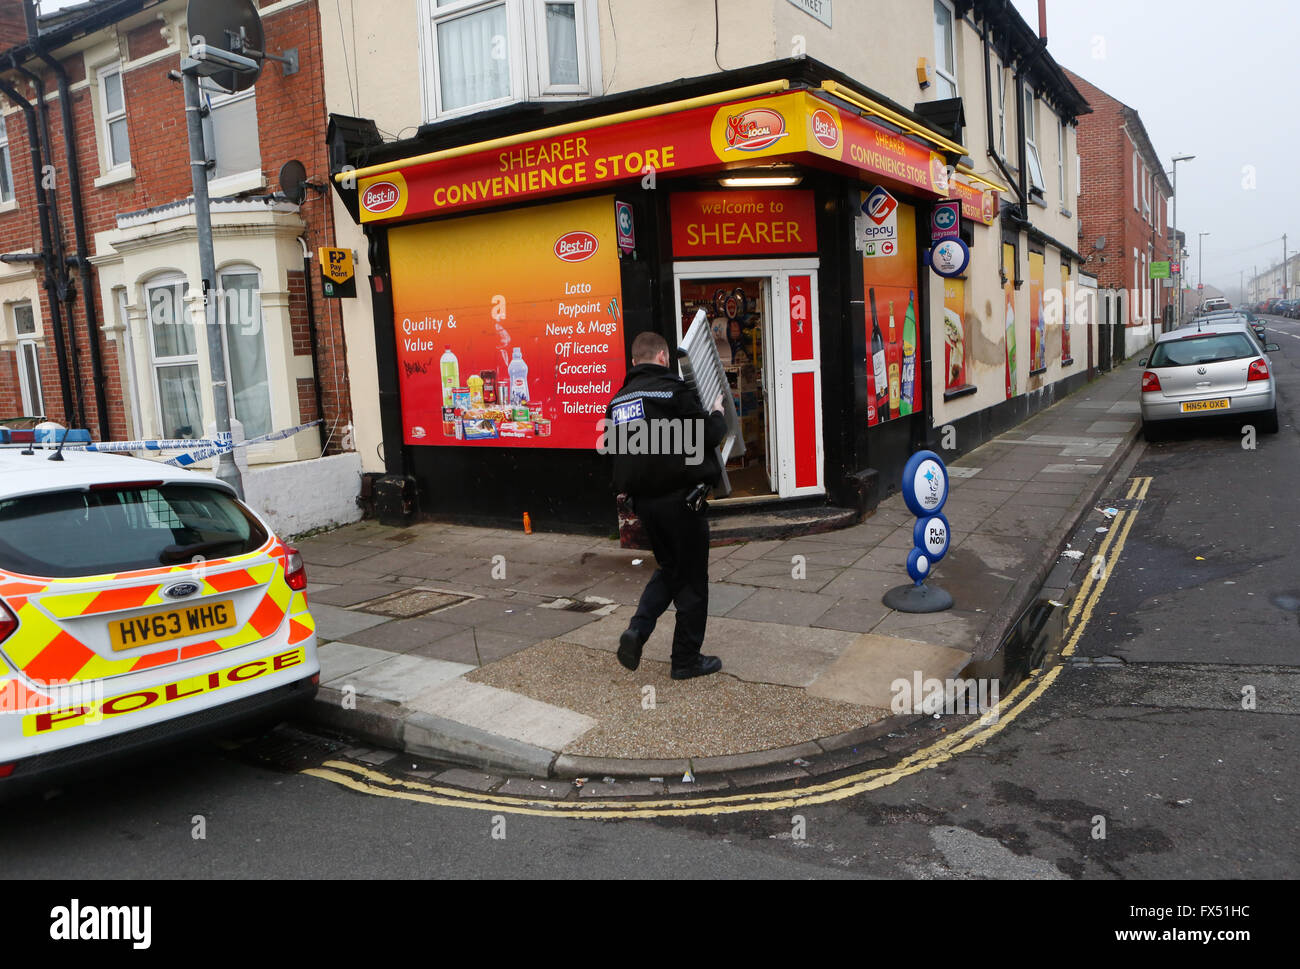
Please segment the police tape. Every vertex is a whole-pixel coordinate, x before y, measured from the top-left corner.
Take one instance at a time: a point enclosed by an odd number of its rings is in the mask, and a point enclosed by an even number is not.
[[[144,451],[157,452],[183,450],[189,451],[164,462],[173,466],[188,467],[196,463],[234,450],[239,447],[280,440],[294,435],[310,427],[320,424],[322,420],[318,419],[292,427],[271,432],[235,443],[228,432],[211,439],[158,439],[80,443],[64,445],[62,450],[73,451],[91,451],[105,453]],[[56,449],[59,445],[57,441],[48,441],[32,445],[24,444],[3,445],[8,448],[27,448]]]
[[[172,458],[164,463],[172,466],[187,467],[201,461],[227,453],[238,447],[280,440],[294,435],[305,429],[321,423],[319,419],[293,427],[271,432],[236,443],[227,436],[223,439],[202,442],[203,446],[196,450]],[[188,447],[193,445],[197,442],[189,442]]]

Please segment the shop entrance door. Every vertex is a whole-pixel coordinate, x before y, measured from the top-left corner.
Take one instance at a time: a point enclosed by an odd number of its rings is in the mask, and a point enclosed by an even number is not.
[[[733,490],[728,500],[742,501],[824,494],[819,339],[817,324],[817,259],[797,260],[678,263],[674,276],[680,341],[699,308],[704,309],[713,326],[715,339],[736,401],[746,445],[745,453],[727,464]]]

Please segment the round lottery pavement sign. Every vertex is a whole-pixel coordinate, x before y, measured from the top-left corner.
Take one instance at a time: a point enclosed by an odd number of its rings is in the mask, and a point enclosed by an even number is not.
[[[932,564],[924,551],[919,548],[913,548],[909,554],[907,562],[907,573],[917,583],[921,583],[929,573]]]
[[[932,516],[918,519],[914,526],[914,546],[925,553],[931,565],[938,562],[945,556],[950,544],[950,530],[948,521],[944,515],[938,514]]]
[[[905,466],[903,474],[903,497],[908,508],[917,518],[927,518],[938,513],[946,501],[949,488],[948,475],[942,459],[933,451],[920,451],[912,456]]]

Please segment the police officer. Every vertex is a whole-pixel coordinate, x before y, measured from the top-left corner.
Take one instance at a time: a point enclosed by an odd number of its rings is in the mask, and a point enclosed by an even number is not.
[[[628,629],[621,635],[617,655],[624,668],[637,670],[643,647],[671,601],[676,607],[671,676],[677,680],[719,672],[722,665],[718,657],[701,655],[708,609],[709,527],[702,499],[692,508],[687,499],[700,483],[716,487],[722,476],[715,449],[727,434],[720,393],[706,415],[695,393],[668,369],[668,344],[658,333],[642,332],[632,341],[632,368],[605,412],[608,449],[614,453],[614,483],[617,491],[628,494],[650,542],[658,566],[645,589]]]

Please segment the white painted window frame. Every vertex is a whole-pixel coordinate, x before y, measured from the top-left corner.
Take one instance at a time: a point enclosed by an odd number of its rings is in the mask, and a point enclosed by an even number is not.
[[[952,63],[950,71],[942,62],[942,51],[937,44],[935,52],[935,74],[948,82],[952,88],[952,92],[948,97],[960,97],[960,87],[957,76],[958,70],[958,46],[957,42],[958,32],[957,26],[958,20],[954,4],[949,0],[934,0],[934,5],[945,7],[949,15],[949,40],[952,52]]]
[[[150,381],[154,399],[154,416],[159,435],[167,435],[166,424],[161,411],[163,397],[159,375],[162,367],[192,365],[196,367],[200,392],[201,421],[203,420],[202,405],[211,393],[211,379],[199,358],[200,339],[205,335],[191,319],[190,325],[194,327],[194,340],[195,352],[191,354],[171,356],[159,356],[154,339],[152,314],[151,291],[160,288],[182,288],[176,297],[178,312],[189,315],[188,294],[184,286],[190,281],[180,272],[164,272],[148,278],[142,285],[145,311],[144,327],[147,336],[151,376]],[[196,437],[202,437],[203,430],[201,426],[195,429]]]
[[[579,85],[553,85],[549,83],[548,49],[546,43],[545,0],[466,0],[439,7],[436,0],[417,0],[419,23],[418,37],[422,77],[420,86],[423,115],[427,122],[459,117],[526,100],[566,100],[598,95],[603,91],[600,58],[599,13],[596,0],[574,0],[579,58]],[[504,97],[449,110],[443,110],[437,54],[437,24],[496,6],[506,8],[508,58],[510,62],[510,92]]]
[[[12,163],[7,130],[7,116],[0,116],[0,164],[4,170],[9,187],[9,191],[7,195],[0,190],[0,205],[7,206],[16,204],[16,189],[14,184]]]
[[[105,173],[124,171],[131,168],[129,140],[129,122],[127,118],[123,66],[121,61],[115,61],[96,68],[96,75],[99,100],[101,129],[105,156],[107,164],[103,166]],[[128,135],[127,158],[119,161],[113,154],[111,124],[117,121],[121,121],[127,124]],[[106,86],[106,80],[115,75],[118,79],[122,105],[120,111],[109,113]]]

